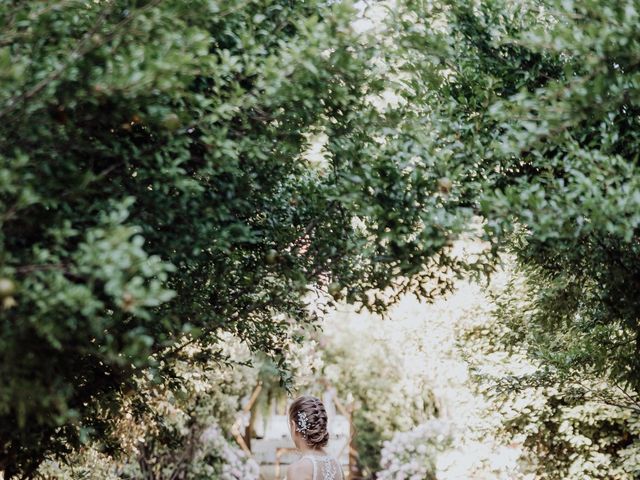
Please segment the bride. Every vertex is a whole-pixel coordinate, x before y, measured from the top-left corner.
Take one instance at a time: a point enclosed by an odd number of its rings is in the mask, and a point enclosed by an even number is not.
[[[327,444],[329,439],[327,414],[324,406],[320,399],[312,396],[302,396],[293,401],[289,409],[289,419],[291,435],[296,446],[302,455],[298,461],[290,465],[287,472],[286,480],[345,480],[339,463],[325,452],[324,448]]]

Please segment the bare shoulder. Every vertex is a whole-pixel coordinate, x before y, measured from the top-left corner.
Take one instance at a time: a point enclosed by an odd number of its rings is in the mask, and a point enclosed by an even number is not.
[[[288,467],[286,480],[312,480],[313,472],[313,467],[311,461],[303,458],[292,464]]]

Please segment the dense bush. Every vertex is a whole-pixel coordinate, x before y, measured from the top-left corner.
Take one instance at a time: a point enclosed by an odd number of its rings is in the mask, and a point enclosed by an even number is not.
[[[492,316],[468,331],[463,344],[468,347],[468,361],[477,373],[480,391],[490,399],[489,407],[502,421],[490,434],[523,448],[521,463],[539,479],[608,479],[631,480],[640,475],[640,431],[638,397],[634,391],[590,375],[584,375],[568,378],[561,372],[551,367],[544,357],[531,361],[531,351],[545,351],[546,340],[540,333],[538,325],[532,318],[536,316],[535,297],[527,294],[528,279],[520,272],[509,272],[509,282],[493,290],[494,300]],[[487,368],[493,358],[493,368]]]
[[[574,0],[532,1],[491,0],[479,2],[448,0],[442,2],[408,1],[394,18],[399,37],[395,59],[404,87],[399,92],[409,105],[401,132],[439,168],[449,168],[452,192],[461,206],[467,206],[483,218],[486,237],[495,250],[512,250],[537,288],[527,292],[535,298],[536,315],[531,318],[541,336],[536,355],[570,379],[589,374],[608,377],[611,382],[640,391],[640,339],[638,283],[640,210],[638,153],[640,149],[640,63],[637,52],[640,46],[640,5],[635,0]]]
[[[38,469],[37,478],[49,479],[82,478],[111,479],[120,478],[158,480],[170,478],[183,479],[202,479],[225,478],[229,480],[257,479],[257,465],[227,436],[248,394],[258,382],[257,369],[245,365],[252,357],[246,347],[228,334],[219,345],[221,351],[235,366],[219,365],[213,362],[200,366],[192,358],[202,352],[194,345],[187,348],[187,358],[173,363],[172,368],[174,372],[173,386],[154,385],[151,377],[139,380],[138,395],[127,398],[122,406],[123,411],[114,428],[115,442],[120,449],[113,450],[104,440],[97,440],[84,446],[77,452],[55,461],[47,461]]]
[[[56,461],[44,462],[35,477],[40,480],[74,480],[87,479],[106,480],[129,479],[157,480],[166,478],[204,480],[259,480],[259,465],[236,445],[229,442],[215,425],[210,425],[207,429],[191,431],[184,435],[185,444],[178,446],[185,449],[177,449],[178,445],[173,444],[173,452],[165,451],[163,455],[145,453],[144,461],[140,458],[131,457],[125,460],[117,460],[94,449],[85,448],[67,458],[64,462]]]

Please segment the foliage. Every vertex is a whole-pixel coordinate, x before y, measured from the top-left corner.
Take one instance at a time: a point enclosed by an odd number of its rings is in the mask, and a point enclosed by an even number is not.
[[[142,379],[177,392],[174,362],[186,358],[190,365],[223,358],[216,343],[226,331],[274,357],[279,371],[293,323],[313,323],[318,312],[307,308],[309,286],[380,313],[407,291],[430,300],[453,289],[452,271],[492,271],[501,249],[513,251],[531,283],[525,293],[532,298],[529,332],[537,338],[530,351],[559,382],[586,376],[636,395],[640,392],[640,325],[638,321],[639,134],[640,65],[638,0],[442,0],[402,0],[392,12],[384,42],[364,41],[349,27],[354,14],[348,3],[324,1],[252,0],[130,0],[27,2],[13,0],[0,7],[0,252],[0,467],[7,477],[31,475],[47,455],[62,456],[93,439],[115,448],[126,401]],[[451,241],[467,230],[472,216],[481,216],[489,249],[463,261]],[[367,418],[374,436],[387,431],[387,414],[377,423]],[[377,104],[391,90],[399,98],[394,106]],[[391,391],[381,378],[381,399]],[[314,147],[321,152],[320,159],[309,159]],[[374,398],[361,387],[362,402]],[[381,411],[384,400],[365,411]]]
[[[640,450],[640,426],[637,415],[630,410],[604,404],[597,398],[593,399],[576,398],[559,384],[557,388],[527,388],[514,395],[503,405],[502,410],[508,419],[505,425],[506,431],[521,438],[528,454],[537,471],[537,478],[544,479],[563,478],[572,480],[593,479],[612,479],[629,480],[637,478],[640,471],[638,461]]]
[[[416,337],[416,331],[401,327],[396,323],[364,313],[357,314],[354,309],[344,305],[325,322],[323,336],[320,341],[322,355],[321,374],[337,391],[340,398],[350,400],[354,406],[353,420],[355,431],[355,444],[358,455],[358,463],[366,475],[378,470],[383,442],[392,438],[396,431],[407,431],[437,415],[437,405],[432,390],[433,386],[423,371],[427,366],[424,354],[418,350],[421,339]]]
[[[173,389],[156,386],[149,382],[138,385],[143,397],[132,397],[125,405],[125,414],[120,418],[117,443],[124,451],[109,451],[104,443],[96,442],[83,448],[78,454],[70,455],[59,461],[48,461],[38,470],[38,476],[45,479],[62,478],[122,478],[156,480],[169,479],[214,479],[238,480],[258,478],[257,465],[236,446],[232,446],[223,435],[223,428],[228,432],[246,395],[257,382],[257,369],[238,364],[234,368],[213,363],[197,368],[192,359],[187,358],[173,364],[175,385]],[[222,348],[224,355],[236,362],[246,362],[250,357],[248,349],[231,336],[225,336]],[[198,348],[192,346],[188,349],[191,356],[199,354]]]
[[[425,151],[436,168],[448,168],[453,194],[461,206],[467,206],[484,219],[486,239],[490,241],[494,252],[511,250],[526,269],[534,288],[525,293],[535,296],[535,316],[530,318],[541,334],[537,355],[568,378],[584,375],[607,376],[611,382],[640,393],[640,335],[638,294],[639,165],[640,33],[638,26],[640,6],[636,0],[469,1],[451,0],[440,2],[407,0],[393,18],[398,34],[394,56],[403,98],[408,106],[401,128],[406,139]]]
[[[476,368],[481,391],[491,399],[491,408],[501,417],[501,425],[492,433],[524,448],[523,461],[529,462],[538,479],[609,479],[632,480],[639,474],[640,433],[638,397],[633,391],[592,376],[568,378],[552,369],[543,358],[530,364],[531,351],[539,350],[539,325],[530,319],[535,315],[535,298],[527,295],[527,278],[520,272],[511,271],[509,280],[504,286],[494,287],[494,309],[492,317],[468,332],[465,343],[474,345],[475,349],[468,357],[470,364]],[[486,368],[487,358],[501,358],[497,368],[490,372]]]
[[[148,442],[140,448],[136,464],[125,467],[122,476],[132,478],[157,479],[174,478],[204,480],[218,479],[223,480],[259,480],[259,465],[238,447],[230,444],[216,425],[210,423],[208,427],[198,422],[189,423],[187,428],[179,432],[170,432],[172,439],[159,438]]]
[[[498,321],[484,326],[484,333],[503,355],[508,351],[535,359],[535,372],[505,374],[499,399],[512,417],[507,430],[521,435],[532,459],[543,458],[537,465],[540,478],[635,478],[637,399],[640,392],[638,301],[638,178],[640,65],[638,55],[640,6],[637,1],[558,0],[517,2],[508,0],[428,2],[408,0],[394,17],[398,35],[396,60],[402,96],[409,106],[402,126],[407,139],[429,150],[433,164],[449,169],[452,189],[461,206],[467,206],[483,219],[486,238],[495,252],[512,252],[524,278],[499,304]]]
[[[111,457],[91,448],[84,448],[66,457],[64,462],[60,461],[46,461],[40,466],[38,474],[33,477],[44,480],[51,480],[68,479],[72,480],[87,479],[93,479],[116,480],[121,478],[119,470]]]
[[[390,287],[431,297],[451,287],[442,277],[442,270],[464,266],[445,254],[448,242],[463,226],[439,190],[436,173],[417,170],[403,142],[384,141],[386,125],[395,119],[373,107],[371,100],[383,90],[385,71],[376,71],[374,43],[362,43],[349,26],[354,14],[347,2],[260,0],[130,0],[27,2],[14,0],[0,6],[0,239],[0,384],[0,467],[7,477],[31,474],[48,454],[62,456],[93,439],[108,442],[123,411],[122,397],[136,389],[136,380],[150,373],[157,384],[171,383],[171,360],[181,355],[184,344],[199,343],[203,351],[193,362],[219,356],[213,345],[223,332],[230,332],[280,361],[291,321],[309,323],[316,317],[305,307],[310,284],[382,312],[388,302],[366,292]],[[307,159],[313,138],[323,138],[320,161]]]
[[[408,432],[396,433],[390,441],[385,442],[381,455],[381,463],[382,469],[375,478],[382,480],[436,480],[436,459],[439,451],[446,448],[447,436],[446,426],[441,421],[433,420],[422,424]]]
[[[148,456],[150,452],[143,450],[137,460],[129,458],[130,463],[117,461],[91,448],[84,449],[78,454],[67,459],[67,464],[56,462],[47,462],[42,465],[36,478],[45,480],[66,479],[88,479],[105,480],[128,479],[162,479],[233,480],[257,480],[259,476],[259,468],[255,461],[249,458],[240,448],[229,443],[216,426],[212,425],[203,431],[198,430],[199,436],[190,431],[181,450]]]

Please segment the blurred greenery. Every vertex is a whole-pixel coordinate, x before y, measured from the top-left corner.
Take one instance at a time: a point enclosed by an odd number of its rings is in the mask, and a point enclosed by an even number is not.
[[[379,469],[383,442],[390,439],[395,432],[409,430],[426,421],[438,416],[438,406],[434,394],[434,384],[427,379],[423,369],[427,369],[429,361],[422,348],[427,349],[420,338],[415,338],[421,328],[407,329],[407,319],[400,319],[396,309],[392,321],[363,313],[357,313],[352,309],[344,306],[324,322],[324,335],[321,340],[322,366],[318,369],[330,386],[336,389],[339,398],[348,399],[353,409],[354,446],[357,452],[357,467],[366,478],[372,478]],[[413,363],[414,371],[407,369]]]

